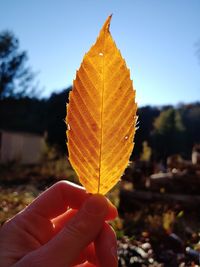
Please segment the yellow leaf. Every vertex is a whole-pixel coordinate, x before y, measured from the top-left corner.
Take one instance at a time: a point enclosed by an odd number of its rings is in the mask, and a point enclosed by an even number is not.
[[[96,42],[85,55],[79,70],[77,71],[72,90],[69,97],[69,103],[67,106],[67,117],[66,119],[68,126],[67,134],[69,157],[70,162],[78,175],[80,181],[88,192],[106,194],[119,180],[128,163],[133,147],[133,140],[135,132],[136,116],[137,106],[135,102],[135,93],[130,76],[130,71],[127,69],[126,64],[114,42],[109,31],[111,16],[109,16],[104,25]]]

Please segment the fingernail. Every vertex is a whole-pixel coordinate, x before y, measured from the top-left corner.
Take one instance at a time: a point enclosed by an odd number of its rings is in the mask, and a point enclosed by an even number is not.
[[[118,260],[117,247],[112,247],[111,249],[111,253],[115,261],[117,267],[118,265]]]
[[[98,216],[102,216],[100,215],[105,214],[106,216],[108,209],[108,202],[105,197],[101,196],[103,195],[95,194],[97,195],[93,195],[85,202],[84,207],[85,211],[90,214],[93,215]]]

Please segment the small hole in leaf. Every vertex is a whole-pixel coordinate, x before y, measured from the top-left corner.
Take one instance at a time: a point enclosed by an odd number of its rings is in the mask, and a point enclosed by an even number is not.
[[[130,136],[126,135],[124,139],[127,140],[128,140],[128,137]]]
[[[103,53],[101,52],[100,51],[99,56],[103,56]]]

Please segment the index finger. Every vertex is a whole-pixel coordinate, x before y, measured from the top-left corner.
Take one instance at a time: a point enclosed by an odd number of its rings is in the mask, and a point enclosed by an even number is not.
[[[89,198],[92,194],[87,193],[83,187],[77,185],[67,181],[60,181],[52,186],[41,194],[40,196],[36,198],[33,202],[27,209],[27,211],[31,211],[36,213],[48,219],[52,219],[66,212],[67,208],[79,209],[85,200]],[[109,213],[108,217],[112,219],[117,216],[117,211],[115,207],[108,200],[109,206]]]
[[[78,209],[81,205],[89,196],[83,187],[77,185],[67,181],[62,181],[58,182],[42,193],[32,202],[30,206],[28,206],[27,211],[32,211],[37,213],[44,217],[51,219],[56,217],[61,214],[65,212],[69,207],[74,209]]]

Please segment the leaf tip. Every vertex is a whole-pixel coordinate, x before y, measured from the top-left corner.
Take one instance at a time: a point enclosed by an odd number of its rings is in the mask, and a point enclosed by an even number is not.
[[[105,31],[109,31],[111,21],[113,14],[109,15],[104,24],[102,30]]]

